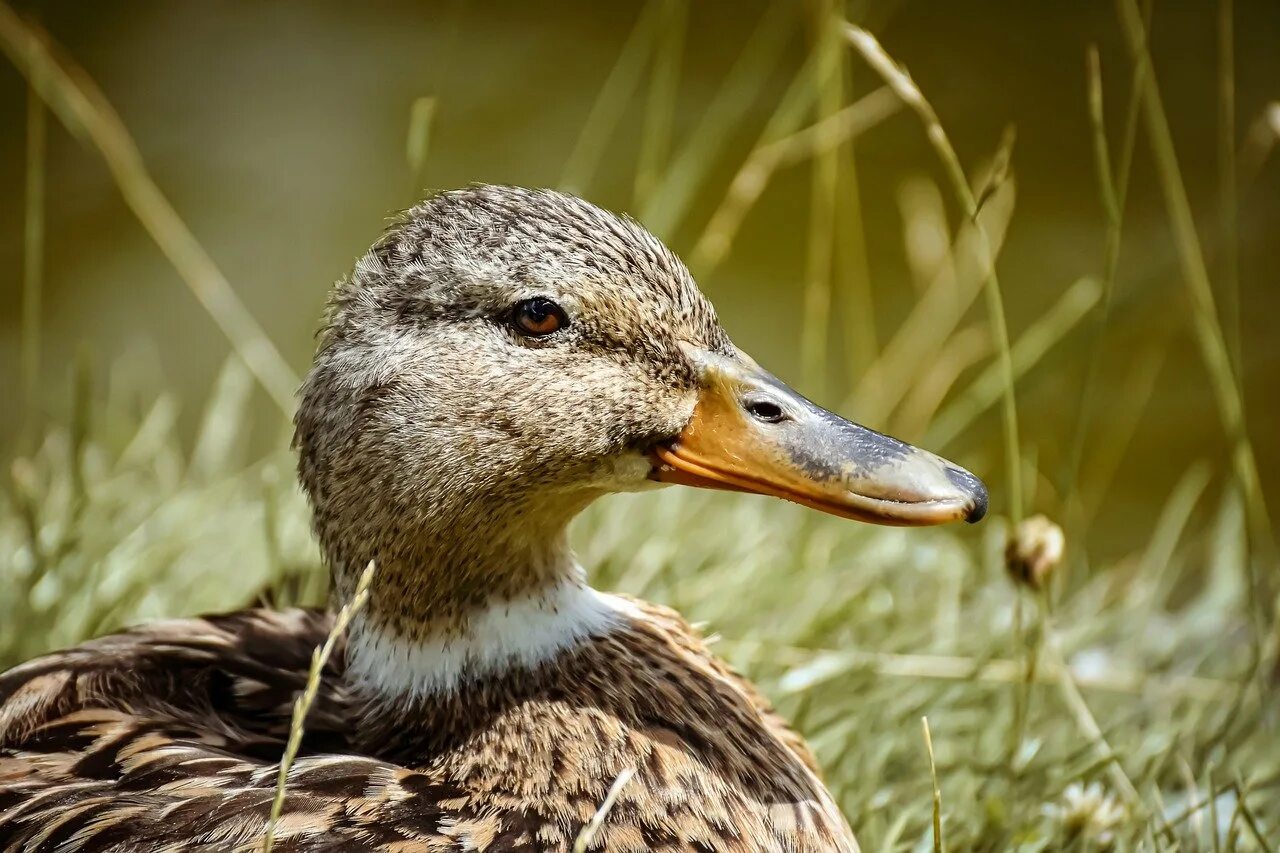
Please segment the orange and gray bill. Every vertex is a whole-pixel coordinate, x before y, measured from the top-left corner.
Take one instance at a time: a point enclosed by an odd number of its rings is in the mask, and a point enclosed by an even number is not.
[[[689,350],[701,373],[701,394],[691,419],[677,437],[652,449],[653,479],[664,482],[773,495],[843,517],[887,525],[922,526],[961,520],[976,522],[986,514],[988,497],[985,486],[975,475],[933,454],[844,419],[812,403],[740,354],[735,358],[693,349]]]

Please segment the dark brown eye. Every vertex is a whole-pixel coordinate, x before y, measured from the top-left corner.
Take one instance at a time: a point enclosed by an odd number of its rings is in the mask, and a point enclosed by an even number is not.
[[[541,337],[549,335],[568,325],[568,317],[562,308],[548,299],[538,297],[520,301],[513,307],[512,322],[517,330],[523,334],[535,337]]]

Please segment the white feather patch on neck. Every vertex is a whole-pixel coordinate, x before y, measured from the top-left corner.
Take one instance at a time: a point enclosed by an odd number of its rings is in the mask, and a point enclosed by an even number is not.
[[[468,680],[515,669],[533,669],[588,639],[610,633],[641,613],[632,603],[617,596],[601,593],[575,578],[566,579],[534,595],[495,602],[471,615],[463,632],[438,639],[411,640],[398,636],[358,615],[351,625],[347,653],[347,676],[355,686],[380,695],[414,698],[451,693]]]

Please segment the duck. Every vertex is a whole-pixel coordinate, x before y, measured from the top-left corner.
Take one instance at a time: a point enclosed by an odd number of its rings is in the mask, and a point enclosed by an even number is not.
[[[323,668],[273,831],[276,851],[857,851],[854,835],[825,784],[813,753],[757,687],[713,654],[702,634],[671,608],[592,588],[567,539],[569,521],[603,495],[681,485],[774,496],[852,520],[911,527],[982,518],[988,505],[983,482],[956,464],[822,409],[773,376],[733,344],[683,262],[638,222],[549,189],[474,185],[433,194],[398,217],[333,290],[294,420],[298,476],[332,580],[332,605],[323,609],[248,610],[150,623],[20,664],[0,677],[0,851],[257,851],[264,842],[296,696],[306,685],[314,650],[334,632],[334,609],[365,595]]]

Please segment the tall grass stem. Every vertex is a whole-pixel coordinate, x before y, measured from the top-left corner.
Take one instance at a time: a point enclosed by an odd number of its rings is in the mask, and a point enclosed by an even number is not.
[[[954,149],[935,111],[908,73],[893,61],[870,32],[853,24],[846,24],[846,34],[849,41],[869,65],[888,83],[907,106],[915,112],[925,127],[926,135],[942,163],[952,188],[967,218],[973,221],[980,236],[985,237],[985,232],[977,218],[978,204]],[[992,260],[984,284],[988,317],[992,330],[1002,384],[1003,414],[1006,462],[1009,496],[1007,503],[1010,517],[1014,525],[1022,520],[1024,510],[1019,432],[1010,341],[998,278]]]
[[[632,102],[654,49],[662,16],[663,0],[649,0],[636,21],[590,110],[574,147],[565,165],[559,186],[566,192],[581,194],[590,186],[610,138]]]
[[[1101,62],[1095,45],[1086,52],[1087,99],[1092,135],[1095,167],[1106,223],[1102,280],[1102,305],[1093,330],[1071,445],[1064,485],[1075,492],[1067,507],[1067,530],[1073,534],[1082,531],[1085,508],[1078,490],[1080,470],[1092,425],[1103,352],[1111,317],[1123,231],[1123,224],[1140,113],[1142,81],[1149,68],[1144,61],[1133,66],[1118,165],[1113,168],[1106,129]],[[1149,32],[1152,3],[1147,2],[1142,30]]]
[[[576,838],[573,849],[574,853],[586,853],[603,825],[604,821],[612,810],[622,791],[635,774],[635,768],[627,768],[618,774],[607,793],[606,797],[593,814],[590,820]]]
[[[1245,425],[1243,397],[1219,319],[1216,303],[1156,77],[1153,70],[1143,77],[1142,100],[1148,138],[1165,201],[1192,310],[1196,338],[1211,381],[1225,433],[1232,448],[1232,466],[1245,497],[1252,543],[1259,554],[1275,571],[1279,571],[1271,523],[1253,449]],[[1151,65],[1146,36],[1135,0],[1116,0],[1118,13],[1133,63]],[[1252,569],[1254,560],[1245,560],[1255,621],[1261,622],[1259,590]],[[1280,618],[1274,620],[1274,651],[1280,651]]]
[[[42,301],[44,277],[47,150],[47,122],[45,106],[35,85],[29,82],[27,92],[24,209],[21,359],[23,418],[29,441],[34,441],[38,427],[39,386],[42,327]]]
[[[298,379],[216,265],[149,174],[138,147],[109,101],[89,75],[66,56],[57,56],[46,35],[33,24],[23,20],[9,4],[0,0],[0,46],[69,131],[98,148],[127,204],[248,367],[283,412],[291,413]]]
[[[644,114],[644,121],[635,179],[634,197],[637,208],[645,203],[656,187],[669,159],[673,126],[678,98],[681,67],[689,12],[689,0],[661,0],[662,5],[655,52]]]
[[[1238,376],[1242,375],[1242,339],[1239,281],[1238,186],[1236,139],[1234,0],[1218,0],[1218,169],[1219,191],[1219,267],[1222,278],[1220,285],[1224,306],[1224,323],[1235,370]]]
[[[928,759],[932,786],[932,823],[933,833],[932,846],[935,853],[942,853],[945,849],[943,837],[941,813],[942,801],[931,734],[927,716],[922,716],[921,721],[923,736]]]
[[[272,853],[276,830],[284,805],[289,771],[296,759],[305,728],[306,718],[317,695],[323,671],[338,641],[346,631],[352,620],[366,604],[369,596],[371,583],[376,570],[374,562],[370,561],[360,576],[351,599],[338,610],[331,628],[323,644],[315,649],[304,689],[295,702],[288,740],[280,763],[276,788],[263,838],[262,853]]]
[[[746,119],[761,90],[766,88],[794,27],[793,5],[785,0],[774,0],[762,16],[710,102],[702,112],[700,118],[675,152],[653,191],[640,206],[640,218],[653,233],[664,239],[670,239],[687,215],[697,192],[716,165],[716,160],[739,127]]]
[[[810,216],[807,229],[807,243],[801,348],[802,376],[811,393],[824,398],[827,388],[827,371],[834,264],[834,249],[840,173],[840,146],[830,139],[831,125],[823,122],[840,111],[843,100],[843,60],[838,19],[829,2],[816,5],[815,49],[833,54],[818,63],[828,73],[815,83],[820,89],[817,105],[818,119],[828,135],[812,164],[810,194]]]

